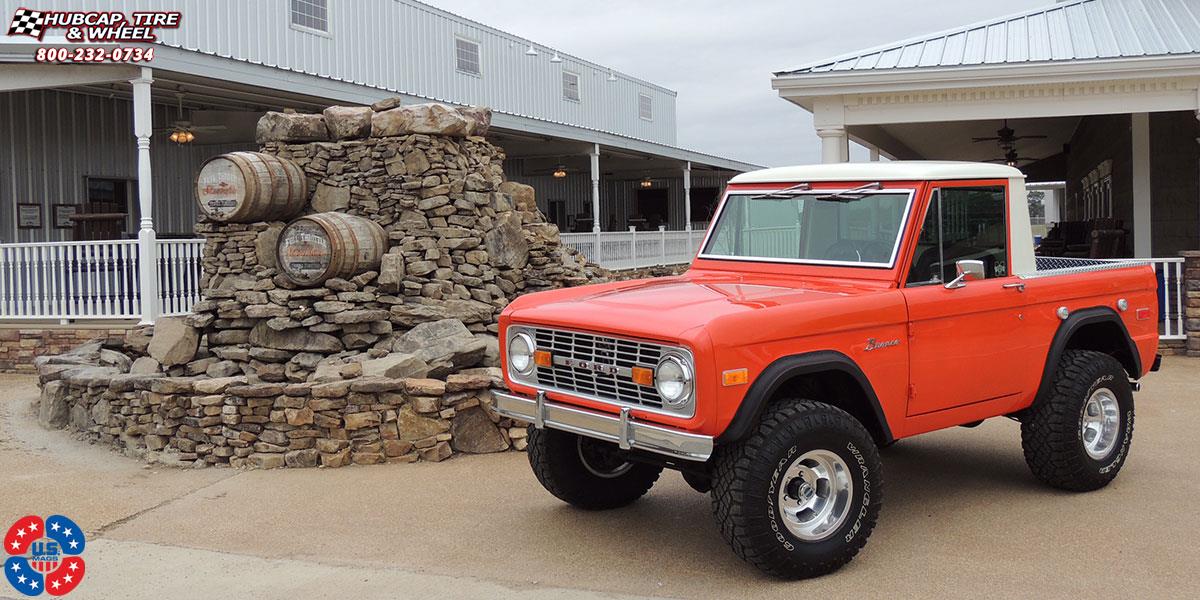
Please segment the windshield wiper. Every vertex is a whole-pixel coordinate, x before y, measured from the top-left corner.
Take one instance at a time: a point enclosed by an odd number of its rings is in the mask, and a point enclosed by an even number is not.
[[[796,185],[777,191],[751,197],[752,200],[765,199],[787,199],[803,193],[811,191],[811,184],[807,183],[801,183]]]
[[[849,202],[859,200],[868,194],[864,193],[869,190],[877,190],[882,188],[880,181],[867,184],[830,194],[813,197],[815,200],[822,201]]]

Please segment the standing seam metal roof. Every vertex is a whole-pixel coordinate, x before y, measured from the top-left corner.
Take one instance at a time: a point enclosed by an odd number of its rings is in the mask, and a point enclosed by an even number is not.
[[[778,72],[776,76],[916,68],[930,68],[1179,55],[1200,53],[1200,0],[1075,0],[938,33],[898,42],[811,64],[794,70]]]

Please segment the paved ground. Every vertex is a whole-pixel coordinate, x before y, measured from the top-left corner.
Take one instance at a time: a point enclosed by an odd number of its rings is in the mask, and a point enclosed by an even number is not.
[[[707,496],[693,493],[676,474],[667,474],[646,499],[627,509],[601,514],[578,512],[556,502],[535,483],[522,454],[458,458],[447,463],[254,472],[158,469],[36,426],[27,406],[37,389],[29,377],[0,377],[0,528],[24,514],[66,513],[90,533],[87,581],[71,596],[79,598],[460,598],[723,597],[792,598],[809,595],[1042,597],[1193,597],[1200,580],[1200,509],[1200,465],[1195,423],[1200,422],[1200,360],[1170,359],[1137,396],[1138,422],[1132,453],[1121,476],[1104,491],[1080,495],[1061,493],[1037,485],[1022,462],[1017,424],[998,418],[975,429],[956,429],[902,442],[884,452],[886,495],[881,521],[863,554],[838,574],[806,582],[783,583],[762,577],[727,551],[711,520]]]

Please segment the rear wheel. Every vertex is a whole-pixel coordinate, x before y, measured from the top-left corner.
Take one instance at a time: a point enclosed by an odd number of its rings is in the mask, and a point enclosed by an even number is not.
[[[613,444],[553,429],[538,429],[530,426],[528,430],[528,456],[535,475],[541,484],[554,496],[574,506],[589,510],[603,510],[621,507],[636,501],[651,488],[660,475],[662,468],[631,461],[624,457],[617,446]]]
[[[1035,476],[1049,485],[1071,491],[1089,491],[1104,487],[1116,477],[1127,457],[1133,432],[1134,408],[1132,390],[1123,367],[1114,357],[1096,351],[1070,350],[1065,352],[1056,369],[1050,392],[1029,409],[1022,419],[1022,442],[1026,461]]]
[[[852,416],[836,407],[807,400],[781,400],[769,406],[756,430],[744,440],[721,449],[715,460],[712,495],[714,515],[722,534],[739,557],[770,575],[791,579],[808,578],[830,573],[850,561],[863,547],[875,524],[880,510],[882,475],[877,449],[868,431]]]

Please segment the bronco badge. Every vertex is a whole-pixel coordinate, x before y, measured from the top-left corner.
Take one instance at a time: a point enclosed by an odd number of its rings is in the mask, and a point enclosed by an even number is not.
[[[880,341],[875,338],[868,338],[865,351],[870,351],[899,345],[899,339],[896,339]]]

